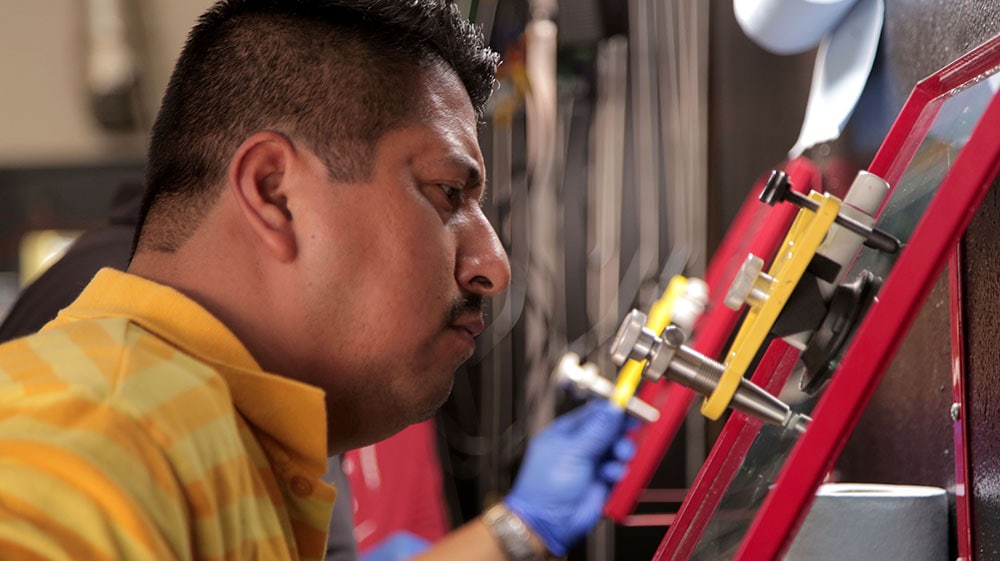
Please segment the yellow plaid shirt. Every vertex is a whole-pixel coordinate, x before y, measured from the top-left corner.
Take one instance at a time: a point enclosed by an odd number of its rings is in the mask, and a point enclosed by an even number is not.
[[[0,559],[103,560],[150,560],[323,559],[335,490],[320,479],[326,468],[325,408],[322,390],[262,371],[250,354],[228,329],[199,305],[172,289],[132,275],[107,269],[100,271],[79,298],[39,333],[0,346]]]

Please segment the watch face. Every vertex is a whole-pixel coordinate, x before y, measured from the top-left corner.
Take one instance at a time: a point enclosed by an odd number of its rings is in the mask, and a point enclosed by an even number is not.
[[[656,554],[655,560],[716,559],[766,560],[778,558],[810,504],[815,491],[831,467],[947,259],[993,181],[1000,163],[1000,104],[994,96],[1000,49],[1000,36],[917,84],[868,170],[888,182],[890,190],[873,226],[903,243],[897,253],[863,246],[855,255],[829,304],[837,319],[820,342],[801,351],[778,339],[760,353],[752,379],[789,403],[795,411],[812,415],[810,426],[801,434],[763,423],[733,412]],[[913,384],[920,384],[919,372],[913,372]]]
[[[507,509],[501,502],[485,511],[483,519],[498,540],[506,555],[511,561],[540,561],[543,557],[534,550],[530,542],[530,531],[524,521]]]

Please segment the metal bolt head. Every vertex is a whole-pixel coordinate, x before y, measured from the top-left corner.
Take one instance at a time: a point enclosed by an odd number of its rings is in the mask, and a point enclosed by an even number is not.
[[[589,379],[588,372],[582,368],[580,356],[572,352],[567,352],[557,366],[554,375],[557,384],[561,387],[575,387],[579,389],[586,389],[588,385]]]
[[[570,390],[579,397],[584,398],[594,396],[604,399],[610,399],[614,391],[614,385],[607,379],[600,375],[596,365],[589,363],[581,363],[581,357],[574,352],[567,352],[557,367],[554,377],[560,387]],[[647,422],[655,422],[659,417],[659,410],[634,396],[627,401],[626,410],[632,416]]]
[[[960,417],[961,413],[961,405],[958,403],[952,403],[950,410],[950,415],[953,421],[958,421]]]
[[[737,273],[728,291],[724,300],[724,304],[729,308],[738,311],[746,301],[752,290],[763,268],[764,263],[762,259],[750,253]]]
[[[610,347],[610,353],[612,361],[615,365],[620,366],[624,365],[629,358],[632,358],[636,347],[643,335],[643,328],[647,319],[645,314],[637,310],[632,310],[624,319],[619,328]]]
[[[673,348],[677,348],[684,344],[686,337],[684,330],[675,325],[671,324],[666,327],[661,335],[661,338],[666,345]]]

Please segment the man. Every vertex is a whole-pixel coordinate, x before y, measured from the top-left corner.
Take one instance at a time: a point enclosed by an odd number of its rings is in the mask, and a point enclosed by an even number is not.
[[[10,311],[0,324],[0,343],[36,332],[55,317],[61,309],[72,303],[100,268],[109,267],[121,270],[127,269],[139,213],[143,191],[141,183],[127,182],[120,186],[113,198],[111,211],[107,223],[80,235],[61,258],[51,265],[22,290]],[[353,532],[352,502],[347,477],[342,468],[339,456],[330,456],[324,479],[337,487],[338,499],[330,520],[325,561],[355,561],[357,555]]]
[[[78,299],[38,334],[0,345],[0,547],[4,559],[320,559],[335,490],[321,481],[327,456],[381,439],[432,414],[449,393],[455,369],[473,353],[475,336],[483,329],[481,302],[506,288],[510,272],[502,247],[480,209],[484,172],[475,126],[493,84],[497,58],[451,5],[443,2],[235,0],[215,4],[191,33],[165,94],[150,144],[146,192],[129,273],[101,270]],[[499,505],[438,543],[427,558],[480,559],[539,559],[550,553],[561,555],[597,521],[604,497],[628,456],[621,410],[595,403],[558,420],[534,440],[511,494]]]

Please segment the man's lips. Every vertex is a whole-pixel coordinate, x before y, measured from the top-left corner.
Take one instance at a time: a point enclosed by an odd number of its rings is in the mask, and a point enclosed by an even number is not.
[[[468,314],[461,317],[452,324],[452,327],[464,330],[470,334],[473,338],[479,335],[484,329],[484,320],[477,314]]]

